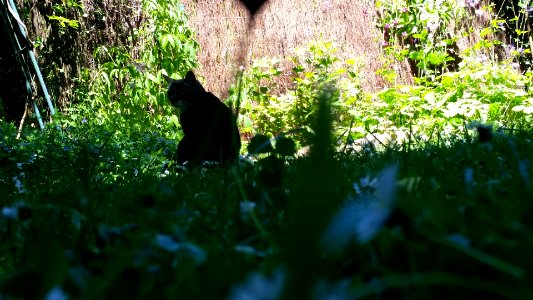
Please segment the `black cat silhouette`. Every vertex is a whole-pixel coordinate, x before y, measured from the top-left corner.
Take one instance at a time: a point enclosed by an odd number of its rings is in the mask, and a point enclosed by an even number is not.
[[[177,147],[177,160],[179,164],[193,167],[198,166],[205,162],[216,162],[223,166],[227,166],[238,157],[241,145],[239,132],[236,123],[236,119],[231,110],[214,95],[206,91],[197,79],[192,71],[188,71],[184,79],[176,80],[164,75],[169,83],[167,95],[172,105],[180,109],[179,119],[184,135]]]

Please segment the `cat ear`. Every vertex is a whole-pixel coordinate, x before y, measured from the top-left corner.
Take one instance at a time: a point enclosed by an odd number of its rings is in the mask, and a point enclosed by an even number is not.
[[[196,82],[196,78],[193,72],[192,71],[188,71],[186,75],[185,76],[185,80],[190,81]]]
[[[172,78],[164,74],[162,74],[163,78],[166,80],[169,85],[173,83],[175,80]]]

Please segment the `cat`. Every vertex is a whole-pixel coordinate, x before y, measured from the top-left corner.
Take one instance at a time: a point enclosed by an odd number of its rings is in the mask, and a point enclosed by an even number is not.
[[[241,145],[240,136],[235,117],[230,109],[214,95],[204,89],[192,71],[188,71],[185,78],[177,80],[164,75],[169,85],[167,92],[167,96],[171,104],[180,109],[179,121],[184,134],[177,147],[177,164],[193,167],[199,166],[206,162],[216,162],[220,165],[225,167],[231,164],[238,158]]]

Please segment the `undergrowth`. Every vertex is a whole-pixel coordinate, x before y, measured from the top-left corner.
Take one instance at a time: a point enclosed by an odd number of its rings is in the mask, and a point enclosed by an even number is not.
[[[188,171],[177,168],[169,158],[176,144],[154,134],[141,134],[124,143],[109,133],[77,128],[70,131],[52,126],[43,132],[16,141],[13,126],[2,125],[0,192],[2,199],[0,262],[0,294],[7,299],[38,298],[58,294],[68,298],[217,298],[240,299],[261,294],[273,299],[303,296],[319,299],[334,296],[352,299],[357,297],[464,298],[479,296],[522,299],[531,292],[529,271],[533,266],[528,254],[532,249],[530,214],[533,182],[530,175],[530,161],[533,151],[529,131],[493,131],[484,127],[465,132],[461,139],[423,142],[414,147],[389,148],[383,151],[364,151],[350,154],[336,152],[332,146],[327,110],[313,127],[316,134],[308,157],[277,156],[282,163],[272,170],[269,164],[252,164],[253,160],[263,160],[258,154],[244,158],[229,171],[210,168]],[[32,289],[24,288],[30,280]]]

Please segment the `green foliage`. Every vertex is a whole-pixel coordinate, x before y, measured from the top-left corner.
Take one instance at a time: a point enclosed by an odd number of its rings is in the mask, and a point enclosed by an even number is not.
[[[194,34],[187,22],[187,17],[185,13],[183,4],[177,0],[144,0],[143,3],[144,10],[149,14],[150,20],[143,29],[147,41],[153,39],[155,44],[147,43],[144,47],[143,57],[142,59],[148,69],[153,69],[164,70],[167,76],[183,75],[189,70],[196,66],[196,53],[198,50],[198,45],[194,39]],[[152,76],[158,74],[153,70]]]
[[[294,54],[290,59],[293,66],[292,71],[292,80],[293,86],[284,93],[280,93],[275,81],[282,73],[279,59],[262,59],[254,62],[249,71],[245,70],[242,80],[243,84],[241,112],[240,121],[242,125],[242,132],[248,135],[263,134],[271,136],[276,136],[283,133],[292,135],[298,145],[308,145],[313,134],[310,126],[316,108],[318,91],[328,84],[336,84],[340,87],[331,96],[335,128],[346,131],[345,124],[350,122],[351,118],[350,111],[357,100],[361,97],[360,78],[357,71],[359,67],[355,60],[340,61],[335,55],[338,45],[328,42],[313,41],[306,47],[296,49]],[[238,95],[234,94],[229,97],[233,99]]]
[[[465,17],[465,11],[456,0],[433,0],[429,1],[421,0],[412,1],[398,0],[377,1],[376,6],[380,12],[380,16],[378,20],[378,26],[383,32],[384,40],[382,45],[385,53],[400,61],[407,59],[411,60],[416,66],[417,76],[433,78],[437,75],[447,70],[449,62],[455,60],[450,54],[455,44],[457,37],[449,35],[449,29],[452,21],[458,23]],[[387,73],[392,75],[391,81],[395,79],[393,74]],[[381,71],[387,74],[386,69]]]
[[[67,27],[71,27],[75,29],[77,29],[79,26],[79,21],[75,20],[68,19],[60,16],[48,16],[49,20],[57,21],[60,25],[60,27],[64,28]]]
[[[497,128],[509,129],[516,128],[530,128],[532,123],[531,103],[533,96],[531,87],[532,73],[519,74],[511,62],[495,63],[482,56],[475,56],[476,48],[463,53],[455,71],[419,80],[422,84],[413,86],[395,86],[370,95],[362,93],[355,60],[340,61],[335,55],[334,44],[313,42],[306,48],[299,48],[291,59],[294,65],[292,79],[294,85],[282,94],[274,81],[284,72],[279,68],[280,60],[263,59],[255,62],[250,69],[243,73],[243,103],[240,120],[246,135],[262,134],[271,137],[280,134],[287,134],[293,137],[299,147],[309,144],[314,132],[310,128],[318,91],[328,83],[335,83],[338,88],[331,96],[334,134],[342,149],[359,149],[369,144],[376,146],[394,147],[398,145],[412,146],[434,138],[447,137],[452,138],[479,124],[489,124]]]
[[[43,132],[27,134],[23,141],[15,142],[15,131],[9,128],[2,129],[5,136],[3,159],[10,164],[19,164],[19,170],[32,169],[43,171],[43,174],[36,177],[23,175],[20,179],[26,190],[30,190],[44,188],[43,192],[52,193],[63,190],[69,191],[70,187],[58,178],[74,178],[70,184],[82,186],[82,193],[96,184],[114,184],[119,185],[126,182],[132,182],[143,176],[146,171],[161,171],[162,166],[171,164],[168,160],[173,155],[176,145],[175,141],[164,139],[161,135],[151,132],[133,134],[127,139],[122,135],[85,123],[79,126],[66,126],[62,128],[57,125],[50,125]],[[17,199],[17,189],[6,190],[1,193]],[[6,173],[5,176],[15,176],[16,174]],[[48,165],[55,167],[47,170]]]
[[[54,14],[48,16],[48,19],[59,26],[59,31],[62,35],[67,33],[67,29],[71,29],[75,30],[79,29],[80,20],[67,18],[66,15],[82,15],[84,10],[83,4],[81,1],[71,0],[64,0],[60,2],[62,3],[57,3],[52,6],[53,12]]]
[[[79,125],[82,121],[95,126],[103,126],[110,131],[117,131],[122,135],[147,130],[163,132],[168,137],[176,137],[177,116],[166,98],[166,84],[161,74],[177,76],[196,66],[195,54],[198,46],[193,37],[193,33],[187,24],[187,18],[178,0],[145,0],[142,5],[149,18],[139,30],[135,32],[135,38],[140,41],[139,49],[111,48],[100,46],[94,54],[99,66],[95,71],[85,70],[79,81],[80,88],[76,91],[80,102],[69,109],[69,126]],[[140,52],[140,58],[133,57],[132,52]]]
[[[389,134],[403,132],[404,137],[414,133],[428,136],[432,134],[453,136],[462,133],[469,125],[482,123],[490,124],[497,128],[529,128],[533,119],[531,109],[532,93],[526,91],[526,87],[531,83],[532,78],[530,73],[523,75],[519,73],[509,65],[488,63],[472,58],[465,57],[458,71],[445,73],[438,77],[438,81],[433,83],[433,87],[421,86],[399,86],[387,89],[379,93],[374,106],[374,111],[367,112],[374,117],[372,131],[383,132],[376,126],[385,121],[379,117],[385,117],[392,130]],[[378,107],[385,107],[384,111]]]

